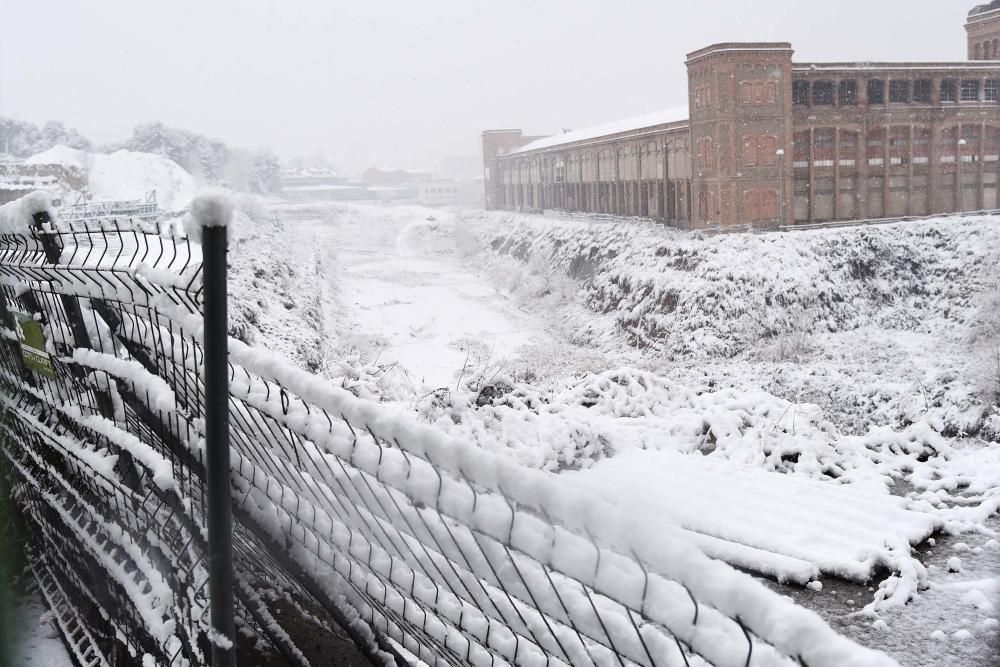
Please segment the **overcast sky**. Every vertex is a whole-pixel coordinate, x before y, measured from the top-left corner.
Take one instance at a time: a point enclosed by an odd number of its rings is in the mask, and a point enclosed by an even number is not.
[[[481,129],[514,127],[538,134],[583,127],[686,102],[685,53],[718,41],[791,41],[797,60],[964,60],[964,19],[975,0],[838,0],[819,2],[796,0],[502,0],[171,0],[155,2],[128,0],[4,2],[0,43],[0,114],[33,121],[62,120],[99,143],[123,139],[138,122],[158,120],[250,148],[269,144],[284,158],[321,151],[342,169],[353,173],[373,164],[434,169],[444,156],[476,153]]]

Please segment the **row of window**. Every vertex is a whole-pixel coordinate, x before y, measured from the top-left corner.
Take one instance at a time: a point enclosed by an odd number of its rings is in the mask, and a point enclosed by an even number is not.
[[[891,128],[888,132],[883,128],[873,129],[864,137],[852,131],[841,131],[838,148],[835,129],[824,128],[796,133],[794,139],[794,166],[806,166],[811,161],[818,166],[833,166],[835,159],[849,165],[859,158],[862,141],[870,164],[882,164],[887,152],[891,164],[928,163],[932,136],[930,128],[901,126]],[[947,128],[941,131],[938,152],[942,162],[953,161],[961,148],[961,153],[966,156],[975,156],[984,151],[990,154],[1000,153],[1000,128],[988,128],[984,137],[978,125],[963,126],[961,134],[957,128]],[[743,139],[743,166],[774,166],[777,162],[777,138],[772,135],[745,135]],[[695,157],[699,168],[710,168],[714,158],[712,138],[705,137],[697,140]]]
[[[973,60],[996,60],[1000,59],[1000,40],[994,39],[992,41],[988,40],[982,43],[978,43],[974,45],[974,49]]]
[[[774,221],[778,216],[778,195],[774,190],[768,189],[754,189],[744,192],[743,196],[744,212],[744,218],[748,221]]]
[[[800,81],[793,81],[793,104],[800,106],[854,106],[859,104],[859,85],[856,80],[828,81]],[[891,80],[887,82],[881,79],[868,79],[867,84],[867,100],[870,105],[917,103],[930,105],[933,101],[934,82],[930,79],[904,80]],[[940,81],[940,101],[945,103],[987,101],[1000,101],[1000,79],[959,79],[949,78]]]
[[[832,128],[817,128],[813,132],[801,131],[795,133],[793,154],[794,166],[807,166],[811,160],[814,165],[832,167],[837,159],[842,166],[851,166],[860,158],[866,157],[871,165],[882,165],[887,157],[890,164],[929,164],[933,135],[929,127],[894,126],[888,129],[876,127],[865,134],[841,130],[838,139],[836,130]],[[1000,128],[963,125],[960,132],[958,127],[945,128],[940,132],[937,151],[941,163],[954,162],[960,152],[964,161],[973,160],[984,154],[988,160],[992,156],[1000,155]]]
[[[777,102],[777,83],[774,81],[746,81],[740,83],[740,104],[747,105],[773,104]]]
[[[711,106],[711,86],[707,85],[703,85],[694,89],[693,94],[695,108],[705,108]]]
[[[777,138],[772,135],[751,135],[743,137],[743,158],[745,166],[772,166],[776,164],[777,160]]]
[[[712,138],[702,138],[697,141],[696,148],[696,159],[700,168],[708,168],[712,163],[713,155]]]

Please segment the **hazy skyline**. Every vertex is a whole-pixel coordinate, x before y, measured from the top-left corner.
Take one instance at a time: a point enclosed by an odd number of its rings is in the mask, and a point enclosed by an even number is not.
[[[314,0],[175,1],[161,6],[117,0],[92,3],[38,1],[5,6],[5,33],[0,45],[0,114],[35,122],[62,120],[99,144],[124,139],[138,123],[157,120],[249,148],[268,144],[285,159],[320,152],[346,172],[358,172],[371,164],[434,169],[446,155],[478,154],[480,130],[511,127],[539,134],[582,127],[685,103],[686,97],[685,53],[720,41],[791,41],[797,61],[965,60],[964,16],[977,3],[893,0],[808,3],[780,0],[745,2],[726,0],[697,4],[650,1],[527,0],[339,3]]]

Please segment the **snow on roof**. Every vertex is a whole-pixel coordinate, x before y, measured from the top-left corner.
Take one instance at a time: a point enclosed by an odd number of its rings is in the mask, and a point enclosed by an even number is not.
[[[47,150],[32,156],[25,160],[25,164],[54,164],[82,169],[86,161],[86,153],[60,144],[52,147]]]
[[[996,70],[1000,68],[996,62],[988,61],[962,61],[960,62],[898,62],[894,63],[880,62],[839,62],[817,63],[793,63],[793,71],[797,73],[808,71],[882,70]]]
[[[365,171],[376,171],[386,173],[402,173],[420,175],[431,174],[432,172],[428,170],[408,168],[384,167],[374,166]]]
[[[362,185],[340,184],[318,184],[314,185],[286,186],[281,189],[285,192],[310,191],[356,190],[363,190],[366,186]]]
[[[281,170],[280,177],[285,178],[314,177],[340,177],[340,173],[331,168],[325,167],[292,167]]]
[[[684,105],[592,127],[539,139],[529,143],[511,153],[521,153],[618,134],[666,124],[685,121],[689,119],[688,105]]]
[[[969,11],[968,16],[971,17],[990,12],[995,10],[1000,9],[1000,0],[993,0],[992,2],[975,6],[972,10]]]

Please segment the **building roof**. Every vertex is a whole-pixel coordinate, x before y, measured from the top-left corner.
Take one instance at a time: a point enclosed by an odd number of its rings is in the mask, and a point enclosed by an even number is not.
[[[383,167],[375,166],[365,170],[365,173],[372,172],[379,172],[387,174],[397,174],[420,175],[430,175],[433,173],[428,170],[407,168]]]
[[[989,12],[995,10],[1000,9],[1000,0],[993,0],[992,2],[976,6],[969,12],[968,16],[970,17]]]
[[[728,52],[793,52],[791,43],[787,42],[723,42],[710,45],[696,51],[687,54],[687,62],[689,63],[705,56]]]
[[[880,70],[898,71],[903,70],[1000,70],[1000,63],[993,61],[962,61],[960,62],[839,62],[815,63],[793,63],[793,71],[797,73],[807,71]]]
[[[335,170],[328,167],[290,167],[281,170],[280,175],[283,178],[303,178],[326,177],[340,177],[340,174]]]
[[[533,141],[512,152],[514,154],[549,148],[643,129],[687,121],[689,117],[689,111],[687,105],[658,111],[626,119],[543,138]]]
[[[355,190],[363,190],[367,187],[363,185],[337,184],[315,184],[313,185],[302,185],[286,186],[282,188],[282,192],[314,191]]]

